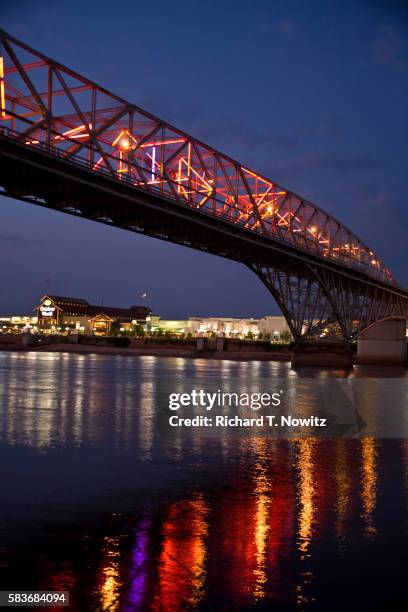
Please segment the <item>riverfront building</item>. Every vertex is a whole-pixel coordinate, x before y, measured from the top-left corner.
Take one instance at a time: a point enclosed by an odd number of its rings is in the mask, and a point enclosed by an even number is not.
[[[259,337],[268,338],[272,340],[288,339],[289,328],[285,319],[283,316],[268,316],[261,319],[248,318],[244,319],[221,317],[191,317],[187,320],[164,320],[157,316],[151,315],[150,329],[153,332],[161,331],[175,333],[179,335],[187,335],[208,337],[213,336],[231,338]]]
[[[149,308],[144,306],[132,306],[126,309],[101,305],[92,305],[84,299],[51,295],[44,295],[35,309],[37,316],[37,328],[44,331],[63,330],[78,330],[85,333],[103,334],[109,334],[113,325],[119,326],[119,331],[128,331],[138,325],[145,327],[151,312]]]
[[[288,327],[284,316],[267,316],[262,319],[221,317],[192,317],[182,320],[168,320],[152,314],[149,307],[137,305],[126,308],[121,308],[102,305],[94,305],[82,298],[68,297],[46,294],[41,299],[31,315],[20,315],[0,316],[0,333],[12,332],[17,333],[29,328],[32,332],[47,333],[72,333],[76,331],[86,334],[109,335],[115,327],[115,332],[127,332],[139,327],[149,334],[170,334],[182,337],[189,336],[196,337],[257,338],[269,339],[273,341],[290,339]]]

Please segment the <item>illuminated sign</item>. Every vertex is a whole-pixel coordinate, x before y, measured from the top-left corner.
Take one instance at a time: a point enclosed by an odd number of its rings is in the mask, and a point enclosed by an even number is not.
[[[43,304],[39,309],[41,313],[42,317],[54,317],[54,315],[56,308],[54,307],[50,299],[45,299],[47,300],[44,300]]]

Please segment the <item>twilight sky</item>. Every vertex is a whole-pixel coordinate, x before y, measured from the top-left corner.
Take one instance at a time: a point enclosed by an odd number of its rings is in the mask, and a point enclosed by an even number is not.
[[[293,0],[158,0],[154,3],[131,0],[90,2],[2,1],[0,8],[0,26],[33,47],[244,163],[314,202],[335,215],[375,250],[403,285],[408,286],[407,254],[408,102],[408,9],[406,3],[390,0],[297,1]],[[183,318],[190,315],[225,316],[261,316],[278,312],[276,305],[257,277],[235,262],[0,197],[0,246],[1,270],[0,313],[28,313],[44,292],[87,298],[90,302],[121,306],[139,303],[141,294],[147,290],[149,306],[164,318]]]

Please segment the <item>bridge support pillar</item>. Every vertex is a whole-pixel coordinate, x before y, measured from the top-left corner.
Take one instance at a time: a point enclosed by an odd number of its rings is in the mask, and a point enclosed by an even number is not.
[[[360,365],[388,365],[395,366],[407,365],[407,350],[406,327],[406,320],[401,318],[391,318],[382,320],[372,324],[361,333],[357,341],[357,363]]]

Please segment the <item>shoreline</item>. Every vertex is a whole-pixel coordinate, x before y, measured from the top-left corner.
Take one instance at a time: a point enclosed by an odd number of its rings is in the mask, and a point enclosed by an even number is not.
[[[270,352],[262,351],[256,352],[252,351],[232,352],[222,351],[200,352],[187,349],[177,348],[154,348],[148,349],[109,347],[90,345],[55,344],[37,347],[28,347],[0,345],[0,351],[49,352],[53,352],[77,354],[88,354],[132,356],[177,357],[198,359],[221,360],[250,361],[274,361],[291,362],[291,352]]]

